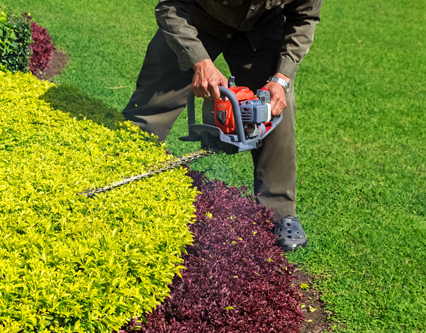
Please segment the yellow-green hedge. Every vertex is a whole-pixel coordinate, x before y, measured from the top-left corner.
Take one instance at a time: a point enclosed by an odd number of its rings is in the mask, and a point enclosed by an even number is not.
[[[131,124],[121,124],[116,131],[96,124],[90,120],[79,120],[53,108],[42,98],[49,89],[55,89],[53,84],[39,81],[30,74],[0,72],[0,332],[110,332],[118,328],[129,319],[148,312],[168,295],[168,285],[181,267],[181,250],[193,240],[186,225],[193,217],[193,203],[196,193],[190,186],[190,180],[181,168],[98,195],[93,200],[77,194],[81,191],[101,186],[125,177],[141,173],[151,164],[167,159],[162,147],[154,137],[141,132]]]

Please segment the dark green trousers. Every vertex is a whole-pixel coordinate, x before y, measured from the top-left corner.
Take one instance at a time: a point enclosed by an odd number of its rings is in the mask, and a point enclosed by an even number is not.
[[[162,32],[158,31],[149,45],[137,83],[137,88],[123,112],[124,116],[145,131],[156,134],[162,142],[167,136],[175,121],[186,105],[188,92],[191,88],[192,78],[183,74],[178,65],[175,55],[168,46]],[[271,209],[275,214],[275,220],[279,220],[288,215],[295,215],[296,175],[295,124],[296,106],[294,96],[294,86],[292,80],[290,91],[286,94],[287,106],[283,113],[283,119],[279,126],[266,137],[261,148],[252,151],[254,167],[254,188],[258,203]],[[230,45],[200,30],[199,37],[213,61],[222,53],[230,68],[231,72],[236,78],[236,84],[249,87],[253,92],[264,86],[268,78],[275,74],[281,42],[269,45],[255,52],[243,33],[235,36]]]

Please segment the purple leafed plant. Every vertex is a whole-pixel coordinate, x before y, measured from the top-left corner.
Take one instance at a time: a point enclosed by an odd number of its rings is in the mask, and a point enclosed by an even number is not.
[[[301,297],[295,288],[291,288],[293,265],[288,263],[280,249],[274,245],[275,237],[270,231],[272,214],[269,210],[256,204],[251,197],[240,197],[240,191],[234,187],[229,187],[217,180],[209,182],[203,174],[196,172],[188,172],[194,181],[194,185],[201,191],[196,200],[196,221],[190,228],[194,235],[194,244],[187,248],[188,253],[183,256],[186,269],[182,271],[182,278],[176,276],[171,287],[171,297],[146,316],[146,322],[134,321],[120,332],[171,333],[211,333],[215,332],[232,333],[276,332],[283,333],[298,332],[304,318],[300,308]],[[136,331],[133,326],[139,326]]]
[[[30,20],[33,18],[26,13],[25,12],[24,17],[26,17],[28,21],[31,21],[32,33],[32,37],[33,43],[29,46],[32,51],[32,55],[30,58],[30,66],[29,70],[33,73],[35,73],[46,68],[49,64],[53,54],[55,48],[51,42],[51,37],[46,28],[44,28],[38,25],[33,21]]]

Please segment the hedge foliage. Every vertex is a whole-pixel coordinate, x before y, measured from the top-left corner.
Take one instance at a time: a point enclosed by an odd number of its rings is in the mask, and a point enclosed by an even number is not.
[[[39,81],[30,74],[0,72],[0,324],[0,332],[109,332],[116,330],[130,319],[148,312],[169,294],[168,285],[182,267],[181,250],[193,240],[186,224],[193,218],[196,190],[191,188],[191,181],[183,169],[178,169],[96,196],[93,200],[77,194],[81,191],[101,186],[128,176],[143,172],[147,166],[169,158],[155,137],[141,132],[130,124],[122,123],[117,130],[108,129],[89,120],[79,120],[52,108],[42,97],[50,89],[54,89],[54,84]]]
[[[29,60],[31,55],[30,44],[32,43],[31,34],[31,25],[25,18],[10,11],[0,3],[0,66],[5,67],[10,71],[14,72],[19,71],[24,72],[28,72],[29,64]]]

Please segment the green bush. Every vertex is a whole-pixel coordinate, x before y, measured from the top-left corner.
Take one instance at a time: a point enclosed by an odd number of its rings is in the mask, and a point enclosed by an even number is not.
[[[41,97],[55,85],[40,81],[30,74],[0,72],[0,332],[110,332],[119,328],[130,319],[149,312],[169,294],[168,285],[176,273],[180,274],[181,250],[193,240],[187,226],[193,216],[196,191],[190,188],[191,182],[184,169],[177,169],[98,195],[91,199],[77,194],[89,188],[95,188],[145,171],[147,166],[168,159],[163,148],[156,139],[128,123],[117,124],[118,130],[112,130],[87,119],[79,120],[55,109]],[[103,111],[99,104],[99,114]]]
[[[29,64],[29,60],[31,55],[30,44],[32,43],[31,34],[31,25],[22,15],[18,15],[8,11],[6,7],[0,4],[0,71],[3,66],[13,72],[19,71],[24,72],[28,72]]]

